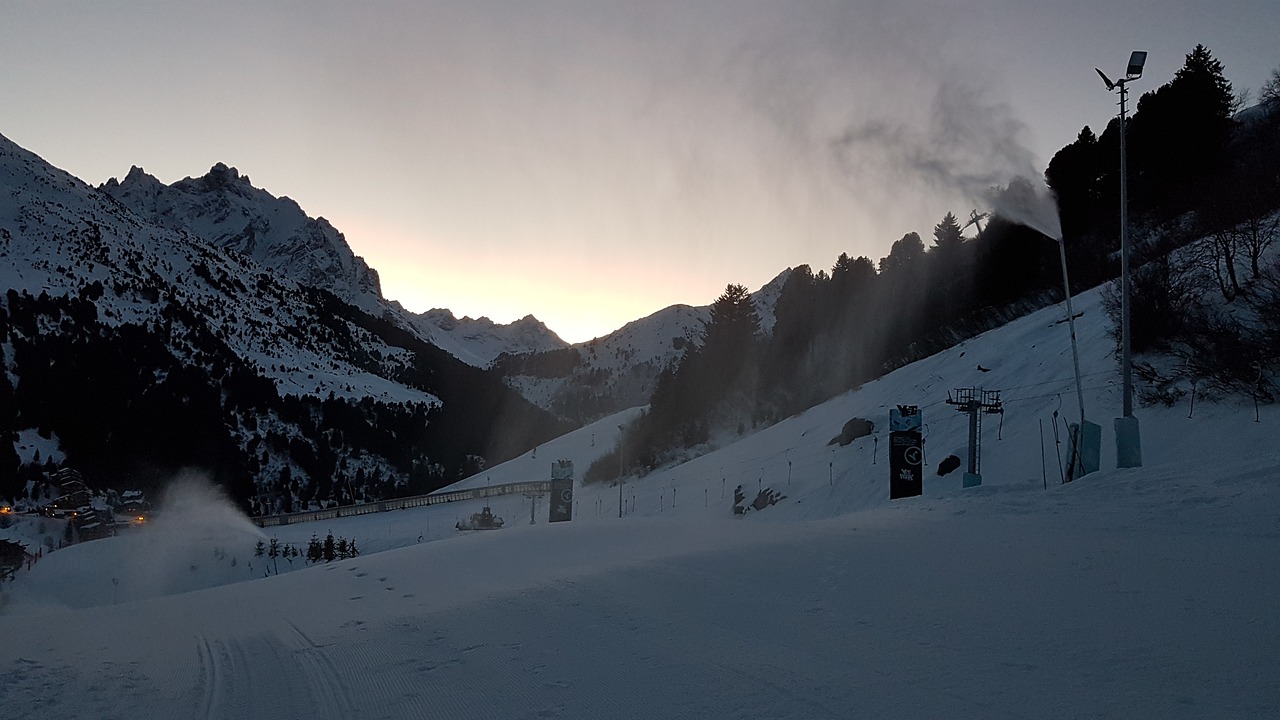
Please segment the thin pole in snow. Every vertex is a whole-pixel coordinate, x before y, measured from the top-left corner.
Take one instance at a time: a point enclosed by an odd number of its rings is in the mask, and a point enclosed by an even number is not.
[[[1059,433],[1057,422],[1058,416],[1056,409],[1052,417],[1053,429],[1055,440],[1055,448],[1057,459],[1057,465],[1060,472],[1060,484],[1065,484],[1066,480],[1063,471]]]
[[[1045,490],[1047,490],[1047,479],[1046,456],[1044,444],[1043,419],[1038,419],[1040,434],[1040,446],[1042,457],[1042,478]]]
[[[1259,392],[1257,391],[1262,389],[1262,385],[1263,373],[1260,367],[1255,389],[1253,393],[1253,398],[1255,402],[1255,422],[1260,424]]]

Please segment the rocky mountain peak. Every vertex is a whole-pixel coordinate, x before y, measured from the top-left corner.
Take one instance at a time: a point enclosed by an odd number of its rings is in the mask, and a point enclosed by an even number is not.
[[[213,244],[244,254],[266,267],[303,284],[328,290],[347,302],[372,310],[383,304],[378,276],[349,246],[344,236],[325,220],[309,217],[297,203],[286,197],[277,197],[252,185],[248,176],[223,163],[216,163],[205,175],[165,185],[135,166],[122,182],[110,181],[99,188],[147,220],[172,229],[186,231]]]

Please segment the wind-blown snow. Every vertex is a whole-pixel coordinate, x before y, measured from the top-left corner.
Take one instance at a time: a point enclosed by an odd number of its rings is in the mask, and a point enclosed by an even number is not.
[[[1077,299],[1087,412],[1104,427],[1103,471],[1060,485],[1052,423],[1076,412],[1067,331],[1057,307],[1033,314],[687,463],[627,481],[621,490],[627,517],[618,519],[618,487],[578,486],[574,521],[549,525],[544,498],[530,527],[529,500],[516,494],[488,501],[508,525],[495,533],[458,533],[452,521],[479,508],[479,501],[270,529],[267,533],[296,544],[316,533],[358,538],[363,556],[265,578],[256,559],[257,580],[117,605],[100,584],[111,565],[127,563],[125,537],[56,551],[10,587],[10,613],[0,618],[0,703],[12,717],[491,717],[630,718],[1001,717],[1254,718],[1280,713],[1280,618],[1274,610],[1280,591],[1280,448],[1274,441],[1280,411],[1236,399],[1187,407],[1140,409],[1145,467],[1116,471],[1110,419],[1119,414],[1118,374],[1096,290]],[[923,498],[888,502],[885,422],[889,406],[901,403],[923,407],[928,465]],[[958,472],[939,479],[933,472],[940,458],[964,449],[968,420],[945,403],[948,390],[975,385],[1004,392],[1006,416],[985,418],[981,488],[962,489]],[[466,485],[546,478],[552,460],[574,459],[580,475],[611,443],[625,417],[607,419],[466,481]],[[57,609],[33,592],[53,575],[80,579],[83,610]],[[734,519],[728,508],[737,483],[749,494],[768,485],[788,496],[775,507]],[[855,415],[875,421],[876,433],[841,448],[826,443]],[[189,573],[213,576],[212,546]]]

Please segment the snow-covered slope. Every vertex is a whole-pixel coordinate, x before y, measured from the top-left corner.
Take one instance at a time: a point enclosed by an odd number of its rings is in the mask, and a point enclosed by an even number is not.
[[[1280,447],[1273,441],[1279,410],[1233,397],[1189,407],[1141,408],[1145,467],[1115,470],[1109,419],[1119,413],[1118,376],[1097,293],[1077,299],[1087,412],[1104,426],[1103,470],[1064,485],[1056,468],[1062,418],[1076,415],[1068,338],[1059,307],[1035,313],[695,460],[611,487],[577,486],[574,521],[547,525],[545,498],[529,526],[530,500],[516,494],[488,500],[508,525],[497,533],[459,534],[452,521],[479,507],[464,503],[279,528],[278,539],[296,544],[316,533],[359,537],[364,556],[263,578],[263,560],[250,557],[254,531],[232,518],[188,534],[190,547],[165,558],[175,581],[218,576],[252,562],[260,580],[126,603],[136,588],[132,538],[100,541],[50,554],[11,587],[11,614],[0,618],[0,699],[21,718],[123,713],[142,718],[194,713],[204,717],[701,717],[1200,718],[1273,717],[1280,709],[1277,596],[1280,549]],[[923,498],[889,502],[885,420],[889,406],[910,403],[923,407],[928,470]],[[962,490],[958,475],[936,476],[939,459],[964,450],[968,420],[946,403],[948,390],[975,386],[1002,391],[1006,415],[985,418],[981,486]],[[580,471],[609,445],[624,418],[607,419],[466,481],[497,483],[543,477],[554,458],[574,459]],[[788,496],[777,505],[735,519],[729,511],[734,486],[760,483]],[[841,447],[827,443],[853,415],[875,420],[875,434]],[[52,610],[59,601],[82,609]]]

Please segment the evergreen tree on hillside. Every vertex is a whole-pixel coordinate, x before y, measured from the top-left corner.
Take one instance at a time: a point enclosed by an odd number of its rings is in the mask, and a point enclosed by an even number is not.
[[[792,270],[783,286],[774,309],[775,323],[772,335],[761,352],[761,391],[767,395],[790,394],[797,385],[812,385],[814,343],[820,338],[830,322],[829,312],[824,303],[825,286],[829,281],[822,272],[816,277],[808,265],[802,265]],[[842,254],[837,262],[837,269],[849,263],[847,255]],[[842,276],[849,271],[846,267],[840,270]]]
[[[1108,238],[1118,233],[1118,174],[1112,172],[1118,165],[1118,129],[1109,130],[1116,143],[1115,148],[1108,149],[1088,126],[1084,126],[1075,141],[1057,152],[1046,169],[1045,178],[1057,199],[1061,226],[1066,243],[1072,277],[1085,282],[1096,281],[1107,275],[1104,260],[1110,250]]]
[[[1204,45],[1198,45],[1186,57],[1184,65],[1170,82],[1142,96],[1128,128],[1129,174],[1131,196],[1138,209],[1156,210],[1168,215],[1176,214],[1192,206],[1200,188],[1196,180],[1217,172],[1222,162],[1231,131],[1231,118],[1234,96],[1231,83],[1224,77],[1222,65]]]
[[[660,373],[648,412],[628,429],[624,442],[627,448],[623,461],[630,467],[652,467],[661,462],[671,449],[705,443],[712,427],[731,423],[735,426],[744,420],[741,408],[731,409],[730,399],[754,398],[756,373],[745,371],[755,367],[760,322],[749,293],[743,285],[730,284],[712,306],[710,319],[705,323],[703,344],[688,350],[678,364]]]
[[[879,267],[881,273],[887,275],[905,272],[916,268],[918,261],[925,256],[925,246],[918,233],[909,232],[891,246],[889,254],[880,260]]]
[[[954,214],[948,211],[933,230],[934,243],[927,256],[927,276],[924,286],[927,315],[932,324],[936,326],[948,324],[968,307],[967,296],[972,292],[972,246],[965,246],[962,230]]]
[[[938,252],[949,253],[957,249],[964,239],[961,228],[954,214],[948,211],[935,227],[933,232],[934,242],[933,250]]]
[[[759,332],[760,322],[749,292],[745,286],[731,283],[712,305],[710,321],[705,325],[703,349],[709,362],[731,375],[736,375],[751,349]]]

